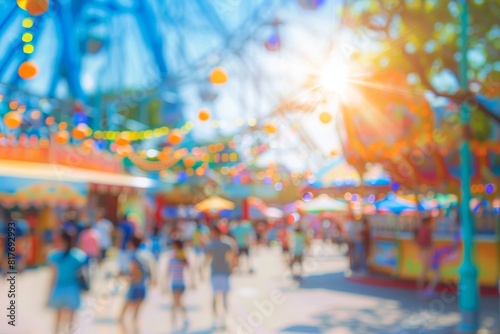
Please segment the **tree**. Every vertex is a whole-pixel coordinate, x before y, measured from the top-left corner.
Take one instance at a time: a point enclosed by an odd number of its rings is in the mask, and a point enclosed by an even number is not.
[[[470,15],[469,46],[468,60],[469,66],[468,78],[471,83],[469,90],[465,92],[459,89],[459,65],[460,55],[458,42],[460,31],[460,6],[458,0],[346,0],[345,7],[344,24],[356,31],[351,43],[347,43],[343,48],[355,57],[369,61],[382,69],[397,70],[407,73],[409,80],[416,87],[431,91],[435,96],[446,97],[458,104],[468,101],[472,108],[472,113],[481,112],[500,124],[500,116],[489,110],[487,106],[478,100],[477,92],[490,96],[497,93],[500,74],[500,26],[498,22],[498,14],[500,10],[500,2],[484,0],[469,0]],[[487,123],[487,117],[472,116]],[[451,84],[443,84],[443,78],[447,78]],[[477,136],[484,138],[485,133],[481,133]],[[489,126],[478,126],[483,130]],[[369,52],[375,48],[377,52]]]

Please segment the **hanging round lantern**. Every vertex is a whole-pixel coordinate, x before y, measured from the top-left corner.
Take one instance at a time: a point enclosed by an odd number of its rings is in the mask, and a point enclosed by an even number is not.
[[[54,136],[55,141],[60,144],[66,144],[69,140],[69,136],[70,138],[69,132],[65,130],[59,130]]]
[[[119,146],[116,148],[116,152],[118,155],[123,157],[131,155],[133,152],[133,147],[130,145],[121,145],[123,146]]]
[[[124,132],[119,135],[115,142],[116,142],[117,145],[126,145],[130,144],[130,135],[126,132]]]
[[[332,118],[332,116],[327,112],[322,112],[319,116],[320,121],[324,124],[327,124],[331,122]]]
[[[13,129],[18,128],[22,123],[22,115],[19,113],[15,111],[10,111],[12,112],[8,112],[4,117],[4,123],[8,128]]]
[[[280,48],[280,38],[278,33],[277,31],[272,34],[264,44],[266,49],[269,51],[274,52],[279,50]]]
[[[86,139],[81,143],[81,147],[83,151],[89,153],[93,151],[94,147],[94,141],[91,139]]]
[[[183,139],[183,135],[181,131],[177,129],[173,129],[175,130],[170,131],[168,137],[168,143],[174,146],[179,144],[181,143]]]
[[[73,138],[78,139],[76,140],[81,140],[87,137],[88,136],[89,130],[88,126],[85,124],[79,124],[79,125],[73,128],[72,130],[72,134]]]
[[[38,73],[38,66],[36,62],[30,60],[30,61],[23,62],[18,68],[18,75],[23,79],[28,80],[32,79],[36,77]]]
[[[198,115],[198,119],[203,122],[209,120],[211,116],[211,114],[209,110],[205,108],[203,108],[199,110]]]
[[[49,6],[49,0],[17,0],[17,3],[20,8],[29,12],[30,15],[35,16],[41,15],[47,11]]]
[[[316,10],[316,9],[324,4],[325,0],[298,0],[299,3],[302,8],[306,10]]]
[[[210,72],[209,79],[212,84],[217,85],[221,85],[226,83],[228,79],[226,71],[221,67],[216,67]]]
[[[183,159],[184,166],[188,168],[190,168],[194,166],[196,162],[195,158],[194,157],[189,155]]]
[[[264,131],[265,132],[269,134],[273,134],[277,132],[277,126],[273,123],[269,123],[265,124],[263,129]]]

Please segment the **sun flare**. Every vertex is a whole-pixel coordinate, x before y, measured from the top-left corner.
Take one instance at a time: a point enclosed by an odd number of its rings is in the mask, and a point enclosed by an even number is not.
[[[334,58],[325,66],[320,75],[320,83],[323,88],[327,91],[342,94],[345,90],[348,84],[349,74],[349,67],[346,62],[339,58]]]

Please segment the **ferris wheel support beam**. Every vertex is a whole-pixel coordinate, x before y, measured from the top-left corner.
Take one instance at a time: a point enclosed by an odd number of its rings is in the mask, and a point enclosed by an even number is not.
[[[1,21],[0,22],[0,32],[3,36],[3,31],[7,24],[15,17],[14,13],[16,9],[17,5],[18,4],[13,4],[10,11],[7,11],[5,15],[3,16]]]
[[[223,21],[221,19],[219,15],[209,3],[205,0],[197,0],[196,3],[200,10],[203,15],[207,15],[212,23],[215,27],[217,31],[221,34],[224,39],[226,39],[230,37],[230,33],[229,33],[227,28]]]
[[[165,79],[168,73],[168,66],[164,52],[164,47],[163,38],[157,24],[157,19],[154,14],[151,1],[139,0],[138,3],[138,10],[136,16],[140,30],[145,41],[149,47],[157,64],[161,80]]]
[[[63,43],[62,52],[62,64],[64,67],[64,73],[68,82],[73,98],[82,101],[86,101],[80,80],[81,68],[81,62],[82,56],[78,50],[77,38],[74,33],[76,31],[75,20],[73,16],[71,2],[69,1],[62,1],[58,7],[58,14],[61,26],[60,28],[61,39]]]

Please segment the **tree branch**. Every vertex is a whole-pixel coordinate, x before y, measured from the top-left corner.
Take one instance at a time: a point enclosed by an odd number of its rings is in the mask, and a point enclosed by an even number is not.
[[[415,55],[407,52],[403,48],[403,53],[414,67],[416,72],[419,76],[421,82],[425,88],[433,93],[434,95],[447,98],[459,104],[467,103],[475,107],[482,112],[487,116],[491,118],[495,121],[500,124],[500,116],[494,113],[486,106],[477,99],[477,95],[469,91],[459,91],[453,94],[445,93],[437,91],[428,78],[423,67]]]

